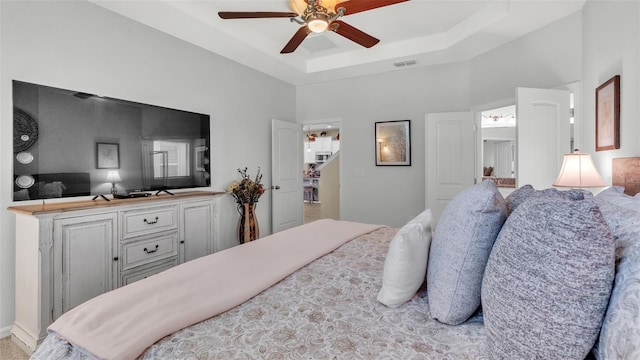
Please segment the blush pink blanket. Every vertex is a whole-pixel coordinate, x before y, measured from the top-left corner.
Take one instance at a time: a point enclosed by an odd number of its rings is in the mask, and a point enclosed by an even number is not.
[[[336,249],[345,243],[363,234],[376,230],[383,226],[331,220],[321,220],[274,234],[261,239],[188,262],[151,277],[96,297],[63,314],[49,328],[71,343],[102,359],[135,359],[148,347],[166,335],[226,311],[248,300],[314,260]]]

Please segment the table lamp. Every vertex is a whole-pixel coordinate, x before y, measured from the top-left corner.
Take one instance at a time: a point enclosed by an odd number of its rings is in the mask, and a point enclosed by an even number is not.
[[[589,153],[580,153],[578,149],[575,149],[573,153],[565,154],[562,167],[558,176],[553,185],[557,187],[583,188],[592,187],[602,187],[607,186],[598,172]]]
[[[118,191],[116,187],[116,182],[121,181],[121,179],[118,171],[108,171],[107,176],[107,182],[111,182],[112,186],[111,191],[112,194],[116,194]]]

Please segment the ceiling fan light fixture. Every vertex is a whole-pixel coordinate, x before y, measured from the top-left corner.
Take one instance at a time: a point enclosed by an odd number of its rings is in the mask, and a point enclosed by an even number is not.
[[[309,30],[315,33],[321,33],[328,29],[329,23],[326,17],[322,14],[317,14],[316,18],[308,20],[307,23]]]

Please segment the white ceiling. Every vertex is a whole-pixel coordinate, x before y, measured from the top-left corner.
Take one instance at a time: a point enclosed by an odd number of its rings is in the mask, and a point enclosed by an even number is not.
[[[208,0],[88,0],[98,5],[294,85],[299,85],[369,74],[400,70],[415,67],[469,59],[537,29],[581,9],[586,0],[500,0],[496,1],[476,0],[413,0],[346,16],[340,19],[379,39],[380,43],[368,49],[350,41],[333,32],[309,35],[293,54],[279,54],[281,50],[300,26],[286,18],[222,20],[218,16],[217,11],[292,11],[287,0],[220,1]],[[416,61],[415,65],[393,66],[406,61]]]

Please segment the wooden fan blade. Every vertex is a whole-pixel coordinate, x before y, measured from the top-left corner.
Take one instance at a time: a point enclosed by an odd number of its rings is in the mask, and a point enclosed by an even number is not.
[[[294,35],[281,51],[280,53],[283,54],[287,53],[291,53],[297,49],[297,48],[303,41],[311,31],[310,31],[306,25],[302,26]]]
[[[336,6],[336,10],[341,7],[345,8],[344,15],[348,15],[377,8],[404,2],[410,0],[351,0],[344,2],[338,3]]]
[[[344,37],[353,41],[367,48],[369,48],[377,44],[380,40],[367,34],[356,28],[340,20],[336,20],[332,22],[331,30]]]
[[[298,16],[298,14],[294,12],[217,12],[221,19],[236,19],[259,18],[289,18]]]

